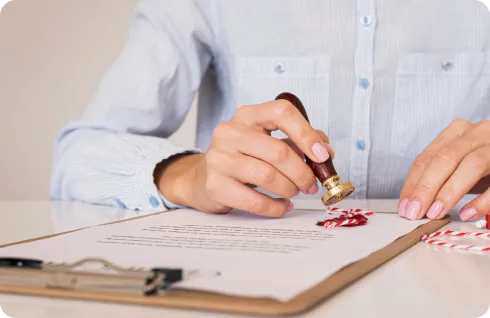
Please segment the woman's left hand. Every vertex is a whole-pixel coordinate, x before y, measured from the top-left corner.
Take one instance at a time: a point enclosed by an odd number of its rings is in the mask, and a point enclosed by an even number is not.
[[[464,221],[474,220],[490,212],[490,120],[475,124],[462,120],[455,120],[416,158],[403,187],[398,208],[398,215],[413,220],[422,219],[425,215],[431,219],[442,219],[467,193],[480,193],[478,197],[464,206],[460,212],[460,218]]]

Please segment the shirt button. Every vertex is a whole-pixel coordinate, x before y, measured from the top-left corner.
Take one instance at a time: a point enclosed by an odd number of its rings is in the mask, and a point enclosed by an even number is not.
[[[370,15],[366,15],[361,18],[361,24],[364,26],[370,26],[372,23],[372,17]]]
[[[445,61],[447,62],[443,62],[441,66],[443,70],[447,72],[451,71],[454,67],[454,63],[449,61]]]
[[[368,79],[364,78],[360,80],[359,84],[361,88],[366,89],[370,86],[370,83]]]
[[[274,68],[274,72],[277,74],[283,74],[285,71],[285,67],[283,63],[282,63],[279,62],[275,64]]]
[[[151,206],[155,208],[159,206],[159,202],[155,197],[151,196],[149,199],[149,204],[150,202]]]
[[[365,148],[365,142],[362,140],[357,140],[356,143],[356,148],[359,150],[364,150]]]

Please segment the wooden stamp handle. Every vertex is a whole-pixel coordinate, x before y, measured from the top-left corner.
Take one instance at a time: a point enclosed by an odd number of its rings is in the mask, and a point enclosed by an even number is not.
[[[316,163],[306,156],[305,160],[312,170],[317,178],[322,184],[328,179],[333,176],[338,175],[333,165],[333,161],[332,161],[331,157],[326,161],[322,163]],[[298,97],[290,93],[282,93],[276,97],[276,100],[282,99],[291,102],[301,113],[309,123],[309,119],[305,109],[302,103]]]

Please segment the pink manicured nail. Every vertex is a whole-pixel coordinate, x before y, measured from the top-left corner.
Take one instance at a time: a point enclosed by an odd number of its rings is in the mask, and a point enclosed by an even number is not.
[[[294,206],[293,204],[290,200],[288,203],[287,213],[288,212],[292,211],[292,210]]]
[[[406,207],[408,203],[408,199],[403,199],[400,203],[398,207],[398,214],[402,217],[406,216],[405,215],[405,213]]]
[[[434,219],[438,219],[437,218],[442,211],[443,211],[444,207],[443,203],[440,201],[435,201],[431,206],[428,211],[427,213],[427,217],[434,220]]]
[[[461,220],[465,221],[469,221],[475,219],[479,217],[479,215],[478,211],[474,208],[473,207],[471,208],[465,208],[461,211],[460,216]]]
[[[322,162],[326,161],[329,157],[330,156],[328,151],[327,150],[323,145],[319,143],[315,143],[312,147],[312,151],[313,153],[320,162]]]
[[[405,217],[406,217],[411,220],[417,220],[419,213],[420,215],[421,208],[421,204],[419,201],[413,200],[415,201],[410,201],[410,202],[407,206],[405,213]]]
[[[316,194],[319,190],[319,188],[317,184],[313,184],[315,185],[312,185],[308,191],[308,194],[312,195]]]

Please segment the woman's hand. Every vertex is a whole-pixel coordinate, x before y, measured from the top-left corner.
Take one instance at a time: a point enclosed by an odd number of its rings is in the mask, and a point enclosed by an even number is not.
[[[467,193],[480,193],[481,195],[466,205],[460,212],[460,216],[463,221],[468,221],[476,219],[490,212],[490,121],[484,121],[478,124],[474,124],[463,120],[456,120],[449,125],[416,159],[410,171],[401,193],[398,214],[412,220],[420,219],[426,216],[431,219],[442,219]]]
[[[304,161],[303,153],[315,162],[324,162],[330,157],[329,151],[333,153],[329,145],[327,136],[322,132],[314,130],[293,104],[285,100],[276,100],[267,103],[241,107],[230,121],[221,124],[215,129],[211,145],[206,154],[184,156],[169,163],[156,182],[163,195],[176,204],[192,207],[204,212],[217,213],[224,213],[234,208],[270,217],[280,217],[292,209],[292,203],[288,200],[301,192],[315,195],[318,191],[317,181],[312,171]],[[272,137],[269,133],[279,129],[291,139],[284,141]],[[280,197],[279,199],[272,198],[253,189],[255,185]]]

